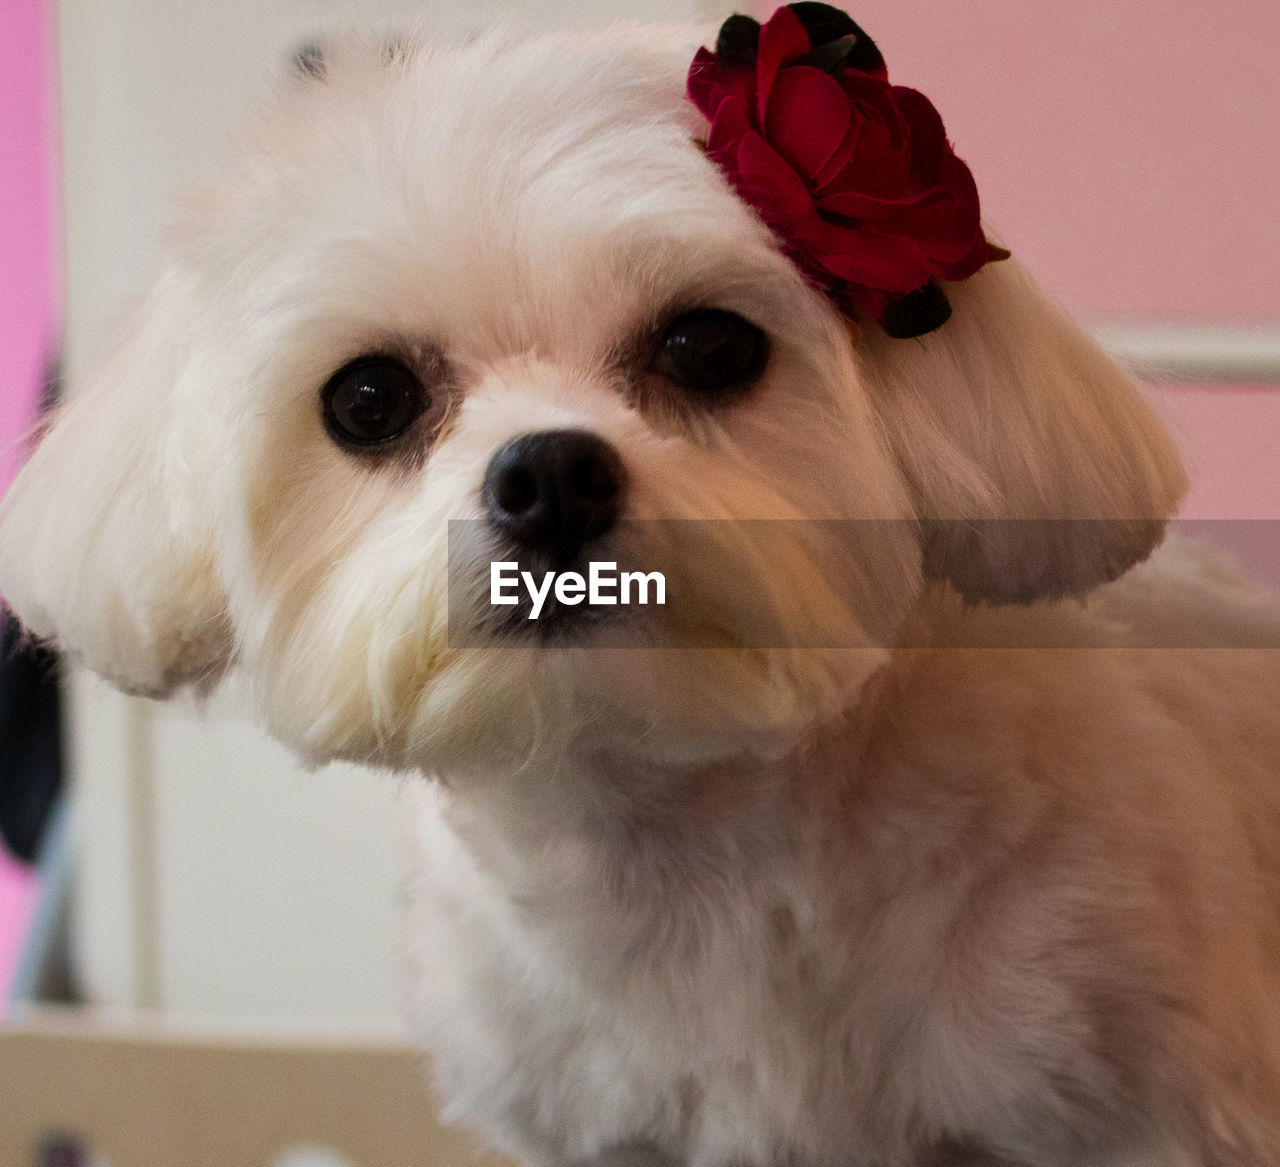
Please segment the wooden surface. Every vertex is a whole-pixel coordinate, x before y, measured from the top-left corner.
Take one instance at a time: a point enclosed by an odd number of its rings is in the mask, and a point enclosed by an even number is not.
[[[363,1167],[514,1167],[509,1161],[481,1151],[479,1143],[464,1132],[438,1125],[422,1059],[408,1047],[384,1041],[350,1041],[174,1031],[171,1027],[103,1023],[74,1014],[38,1016],[0,1029],[0,1163],[7,1167],[38,1167],[37,1149],[53,1131],[83,1136],[98,1162],[115,1167],[268,1167],[291,1147],[324,1147]]]

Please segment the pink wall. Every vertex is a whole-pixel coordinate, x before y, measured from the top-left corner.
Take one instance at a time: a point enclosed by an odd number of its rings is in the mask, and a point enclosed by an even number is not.
[[[1280,7],[1274,0],[1232,0],[1212,11],[1199,0],[1082,0],[1073,4],[1030,4],[1022,0],[850,0],[843,5],[882,47],[894,82],[922,89],[939,107],[957,149],[978,178],[987,217],[1014,250],[1077,315],[1090,322],[1280,325],[1280,75],[1276,68]],[[1199,387],[1165,390],[1160,402],[1181,435],[1193,481],[1181,515],[1231,550],[1252,573],[1280,587],[1280,476],[1280,388]],[[763,18],[776,6],[768,0],[751,8]],[[1268,523],[1200,521],[1262,519]]]
[[[18,465],[18,440],[32,420],[46,366],[56,338],[59,285],[55,258],[53,78],[52,4],[42,0],[4,0],[0,5],[0,492]],[[0,1015],[38,894],[34,872],[16,863],[0,845]]]
[[[852,0],[843,5],[882,47],[894,82],[921,89],[937,104],[959,153],[975,171],[988,217],[1022,258],[1082,317],[1091,321],[1280,323],[1280,83],[1276,65],[1280,34],[1280,5],[1273,0],[1230,0],[1214,8],[1200,0],[1087,0],[1054,4],[1009,0]],[[758,16],[773,10],[771,1],[752,5]]]
[[[59,285],[55,260],[54,153],[52,5],[44,0],[4,0],[0,5],[0,490],[7,483],[18,462],[14,445],[30,422],[56,335],[57,316],[55,308]]]
[[[1179,514],[1188,532],[1227,552],[1247,575],[1280,591],[1280,476],[1276,471],[1276,452],[1280,447],[1280,388],[1182,387],[1162,390],[1159,403],[1180,436],[1192,484]]]

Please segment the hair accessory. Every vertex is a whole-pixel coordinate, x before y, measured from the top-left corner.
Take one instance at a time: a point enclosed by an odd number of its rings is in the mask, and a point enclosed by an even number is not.
[[[981,228],[978,192],[968,167],[952,151],[936,108],[919,91],[890,84],[884,59],[874,42],[847,14],[823,3],[801,2],[779,8],[763,26],[749,16],[733,15],[720,28],[714,52],[699,49],[686,80],[688,96],[711,124],[705,149],[747,203],[754,207],[804,273],[848,315],[864,311],[894,337],[915,337],[936,329],[950,317],[951,307],[937,280],[959,281],[1010,253],[988,243]]]

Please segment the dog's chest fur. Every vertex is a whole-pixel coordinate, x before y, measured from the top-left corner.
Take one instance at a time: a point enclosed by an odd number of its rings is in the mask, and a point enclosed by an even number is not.
[[[1179,694],[1205,685],[1203,653],[1142,657],[1108,649],[1063,654],[1029,650],[990,654],[935,652],[890,669],[864,703],[876,723],[853,717],[784,763],[726,768],[658,794],[642,779],[569,829],[556,829],[532,777],[515,798],[423,791],[415,835],[412,1014],[420,1038],[433,1053],[449,1112],[550,1163],[591,1159],[610,1146],[654,1146],[674,1160],[698,1165],[847,1164],[898,1167],[947,1163],[955,1144],[1015,1150],[1026,1164],[1140,1162],[1122,1156],[1163,1136],[1191,1145],[1217,1136],[1178,1129],[1184,1115],[1207,1110],[1197,1093],[1214,1052],[1184,1039],[1178,954],[1194,943],[1209,964],[1230,963],[1237,984],[1252,961],[1223,915],[1256,895],[1256,869],[1223,867],[1215,837],[1236,802],[1198,731],[1168,720]],[[1229,1032],[1238,1000],[1192,1022]],[[1275,686],[1274,660],[1254,680]],[[1202,880],[1197,862],[1220,865]],[[1260,971],[1259,992],[1276,988]]]
[[[821,844],[740,856],[715,870],[676,852],[650,857],[649,890],[618,887],[609,860],[595,855],[555,856],[545,873],[500,883],[455,834],[441,808],[424,808],[421,826],[427,859],[415,908],[414,948],[419,970],[414,1014],[453,1114],[518,1136],[511,1149],[533,1150],[550,1163],[588,1159],[611,1145],[653,1145],[678,1161],[702,1163],[912,1163],[921,1140],[941,1140],[953,1109],[980,1128],[1029,1065],[998,1063],[1010,1051],[978,1047],[945,1017],[948,1009],[976,1007],[976,1002],[931,1002],[940,975],[933,929],[949,927],[966,892],[943,873],[890,894],[861,863],[836,873]],[[869,893],[854,907],[851,895],[824,889],[823,872]]]

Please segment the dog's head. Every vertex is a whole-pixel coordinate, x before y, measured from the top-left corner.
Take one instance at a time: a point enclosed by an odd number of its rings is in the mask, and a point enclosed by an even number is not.
[[[873,324],[856,329],[805,279],[698,144],[706,129],[683,93],[694,38],[671,30],[623,30],[604,36],[491,37],[454,47],[339,45],[316,77],[290,84],[225,183],[188,204],[161,274],[108,361],[52,424],[0,509],[0,588],[27,626],[73,651],[124,688],[158,695],[244,669],[271,731],[307,756],[425,767],[499,764],[575,741],[682,759],[777,745],[810,719],[841,706],[882,660],[904,616],[930,581],[947,581],[971,601],[1014,602],[1086,592],[1148,554],[1183,486],[1174,450],[1137,390],[1011,261],[949,288],[953,319],[919,340],[892,340]],[[604,560],[666,575],[668,601],[594,620],[561,603],[546,627],[481,603],[493,559],[553,570]]]

